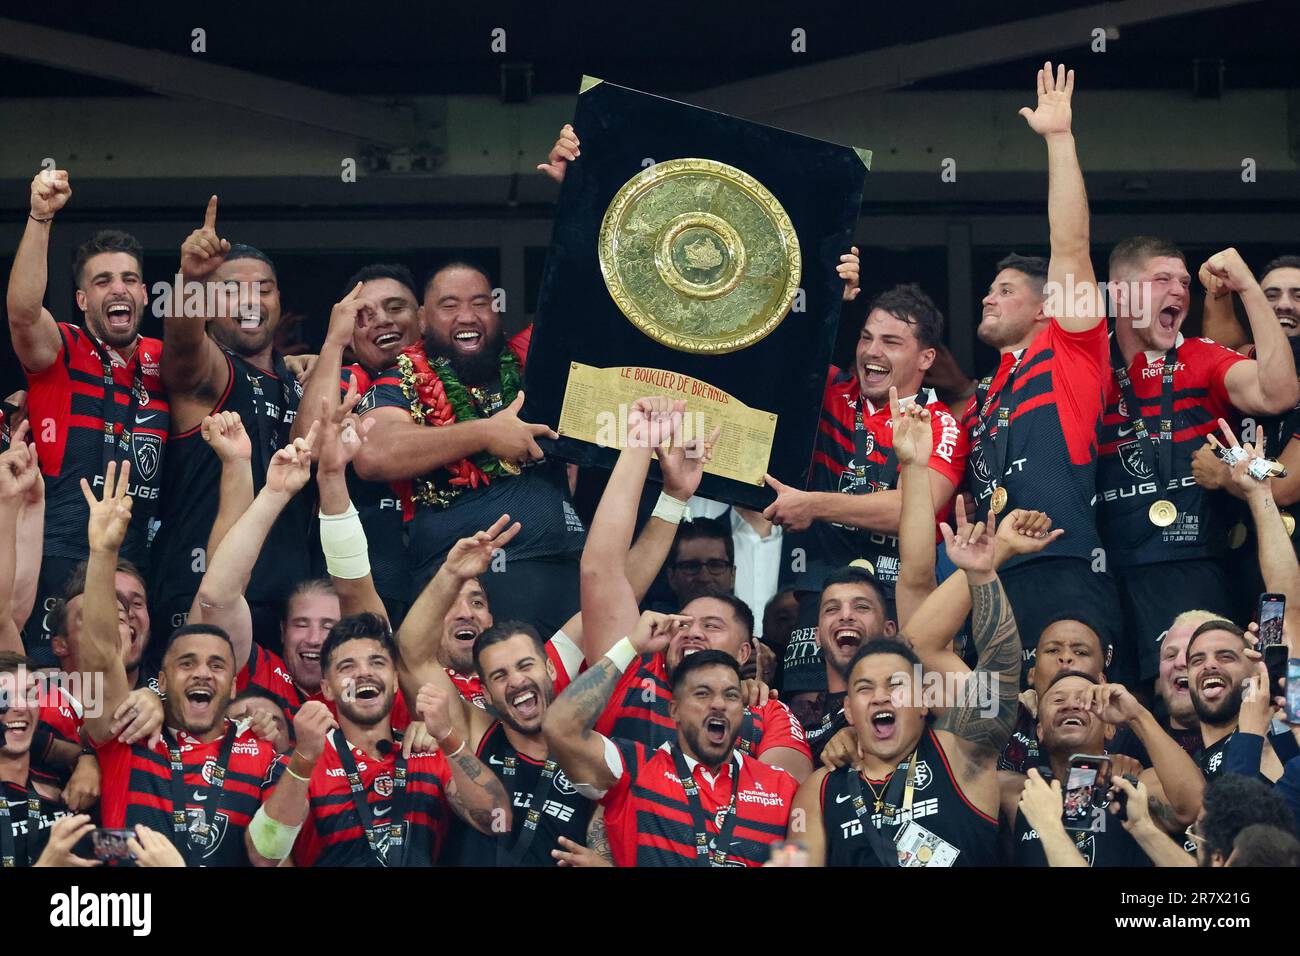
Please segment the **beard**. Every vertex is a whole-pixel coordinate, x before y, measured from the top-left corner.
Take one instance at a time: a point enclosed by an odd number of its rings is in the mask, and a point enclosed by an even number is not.
[[[452,343],[442,344],[428,337],[425,342],[426,353],[432,356],[444,357],[448,360],[457,377],[465,385],[476,386],[488,383],[500,373],[501,351],[504,340],[504,331],[499,326],[491,338],[485,340],[485,346],[476,353],[466,355],[457,351]]]
[[[1191,694],[1193,708],[1197,717],[1201,722],[1214,726],[1222,725],[1236,720],[1240,711],[1242,700],[1242,689],[1240,685],[1233,685],[1218,702],[1205,701],[1195,693]]]
[[[125,330],[112,330],[102,314],[92,317],[88,314],[86,323],[93,335],[113,349],[121,349],[131,345],[137,340],[139,331],[140,318],[137,312],[129,329]]]
[[[273,343],[276,329],[268,323],[263,325],[258,336],[252,339],[247,338],[235,330],[223,324],[220,318],[209,323],[209,334],[222,346],[234,354],[247,358],[256,355]]]
[[[500,720],[516,732],[528,736],[538,736],[541,732],[541,724],[540,719],[531,730],[517,722],[508,701],[504,700],[500,701],[490,700],[493,709]],[[542,685],[534,683],[516,693],[517,696],[530,690],[536,693],[538,701],[545,706],[539,711],[543,715],[554,699],[553,683],[547,678]]]
[[[386,693],[386,703],[383,708],[370,714],[360,712],[356,706],[355,702],[344,699],[346,695],[340,694],[336,697],[335,704],[341,716],[347,719],[358,726],[367,728],[375,726],[390,718],[395,696],[395,689],[390,688]]]
[[[680,724],[679,731],[697,760],[709,767],[721,765],[731,756],[740,732],[740,726],[734,729],[728,741],[720,746],[716,746],[704,738],[703,730],[699,726]]]

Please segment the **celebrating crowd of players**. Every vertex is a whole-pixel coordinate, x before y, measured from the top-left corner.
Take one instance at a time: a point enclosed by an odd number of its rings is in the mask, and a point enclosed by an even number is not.
[[[139,243],[123,232],[103,230],[78,250],[73,273],[84,324],[58,323],[44,307],[49,232],[72,192],[66,171],[38,173],[7,291],[8,328],[27,383],[6,403],[0,480],[0,866],[98,866],[117,845],[139,866],[1298,865],[1300,750],[1249,623],[1260,590],[1290,598],[1282,634],[1291,641],[1300,587],[1291,505],[1300,498],[1300,392],[1292,343],[1300,340],[1300,257],[1280,257],[1256,277],[1232,248],[1203,263],[1205,339],[1180,334],[1192,300],[1189,264],[1171,241],[1138,235],[1113,248],[1104,299],[1090,257],[1088,206],[1071,130],[1072,73],[1045,64],[1027,125],[1047,143],[1050,259],[1008,255],[989,285],[977,334],[1002,357],[983,379],[966,380],[943,348],[943,316],[915,284],[882,291],[869,305],[851,368],[830,370],[806,487],[769,480],[776,497],[761,514],[693,497],[719,434],[685,440],[687,403],[651,393],[627,411],[627,441],[588,522],[574,505],[574,474],[540,447],[555,432],[520,418],[530,331],[506,338],[488,274],[469,262],[442,263],[419,285],[403,266],[371,264],[346,282],[318,356],[294,363],[275,349],[281,297],[271,258],[220,234],[217,196],[181,247],[181,280],[217,294],[172,300],[161,341],[138,335],[148,300]],[[581,152],[577,132],[566,126],[541,171],[558,180]],[[857,249],[835,263],[848,302],[860,293]],[[653,456],[659,458],[663,490],[645,494]],[[1110,804],[1080,826],[1080,806]],[[94,678],[72,687],[48,673]]]

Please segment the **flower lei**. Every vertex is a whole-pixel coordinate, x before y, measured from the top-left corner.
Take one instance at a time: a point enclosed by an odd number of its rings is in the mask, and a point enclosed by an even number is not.
[[[431,364],[422,343],[416,343],[403,349],[397,360],[403,393],[410,403],[411,416],[417,424],[437,426],[480,419],[467,387],[459,380],[447,358],[438,357]],[[444,507],[465,490],[489,484],[492,478],[519,474],[518,466],[485,453],[442,466],[450,475],[445,487],[440,487],[435,479],[419,479],[413,498],[425,504]],[[507,404],[513,401],[522,386],[519,362],[509,348],[503,348],[500,361],[500,378],[503,400]]]

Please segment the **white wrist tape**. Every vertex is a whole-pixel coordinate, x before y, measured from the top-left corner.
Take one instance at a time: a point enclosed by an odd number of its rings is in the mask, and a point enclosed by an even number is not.
[[[327,515],[322,512],[319,516],[321,544],[330,576],[348,580],[361,579],[370,573],[367,540],[357,510],[350,503],[348,511],[339,515]]]
[[[624,637],[605,654],[621,673],[625,672],[631,662],[639,656],[629,637]]]
[[[683,502],[662,491],[651,515],[673,525],[679,525],[681,521],[690,519],[688,502]]]
[[[249,825],[248,831],[256,850],[265,860],[284,860],[291,851],[302,826],[289,826],[271,818],[263,805],[257,811]]]

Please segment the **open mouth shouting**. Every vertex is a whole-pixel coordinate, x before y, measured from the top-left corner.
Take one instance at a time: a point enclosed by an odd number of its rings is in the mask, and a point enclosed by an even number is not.
[[[191,715],[201,720],[205,717],[212,716],[215,697],[215,689],[209,685],[203,684],[194,684],[187,688],[184,695]]]
[[[1157,315],[1157,324],[1162,331],[1173,332],[1176,327],[1178,322],[1182,315],[1182,307],[1178,305],[1169,305],[1162,309]]]
[[[1175,695],[1184,695],[1188,694],[1190,689],[1189,684],[1189,680],[1185,673],[1173,678],[1171,682],[1172,689]]]
[[[116,300],[107,304],[104,311],[105,319],[109,329],[115,332],[125,332],[130,330],[135,314],[134,304],[129,300]]]
[[[865,389],[872,391],[876,391],[883,388],[888,381],[892,370],[886,365],[875,362],[866,362],[861,367],[862,376]]]
[[[854,654],[863,642],[864,636],[860,630],[850,627],[842,627],[835,630],[833,636],[834,645],[842,654],[849,655]]]
[[[729,731],[729,723],[724,717],[712,716],[705,720],[703,728],[706,740],[713,746],[722,747],[727,743]]]
[[[877,710],[869,719],[872,737],[877,740],[883,741],[893,739],[897,726],[895,711],[891,708]]]
[[[529,721],[537,719],[541,712],[540,692],[534,684],[514,692],[507,697],[510,706],[517,716],[523,721]]]
[[[361,678],[356,681],[353,688],[353,695],[357,702],[366,703],[379,700],[383,697],[384,687],[380,682],[371,678]]]
[[[1283,329],[1289,334],[1300,326],[1295,315],[1289,312],[1277,312],[1276,315],[1279,322]]]
[[[1069,711],[1058,717],[1055,724],[1057,729],[1087,729],[1090,723],[1090,719],[1086,712],[1076,711]]]
[[[464,644],[472,646],[479,633],[479,629],[467,624],[463,624],[458,626],[453,630],[452,635],[455,640]]]
[[[1227,679],[1219,674],[1210,674],[1202,677],[1198,685],[1199,692],[1203,700],[1214,701],[1222,699],[1228,693],[1229,685]]]

